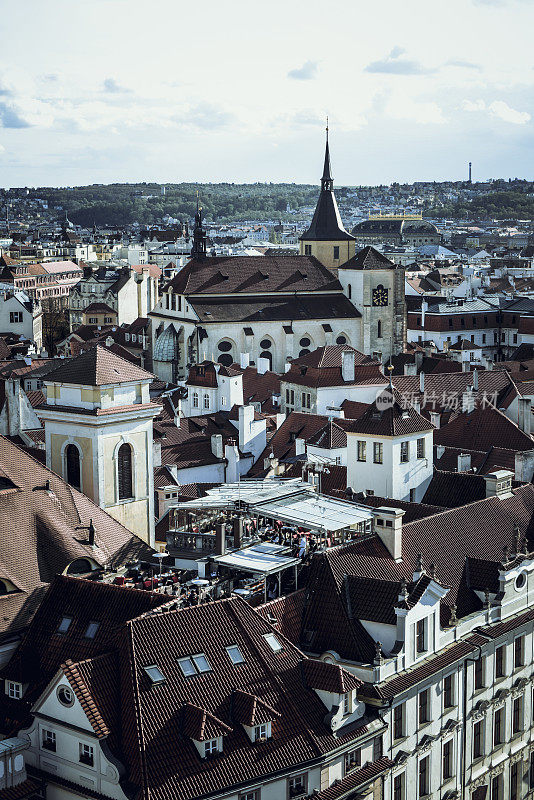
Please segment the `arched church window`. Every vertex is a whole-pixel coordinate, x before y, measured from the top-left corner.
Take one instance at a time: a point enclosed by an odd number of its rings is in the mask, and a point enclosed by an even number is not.
[[[260,347],[264,350],[269,350],[272,346],[272,342],[268,339],[262,339],[260,343]]]
[[[66,458],[66,479],[68,483],[76,489],[80,489],[81,487],[80,453],[76,445],[72,444],[67,444],[65,456]]]
[[[382,324],[381,320],[378,320],[377,327],[377,336],[378,338],[382,338]]]
[[[347,339],[346,336],[342,335],[339,335],[336,339],[336,344],[341,345],[343,345],[347,343]]]
[[[221,341],[218,346],[219,351],[222,352],[227,352],[231,351],[232,347],[232,346],[231,342],[227,341]]]
[[[119,500],[128,499],[133,498],[133,481],[132,458],[132,450],[129,444],[123,443],[119,448],[117,456],[118,484],[118,494]]]

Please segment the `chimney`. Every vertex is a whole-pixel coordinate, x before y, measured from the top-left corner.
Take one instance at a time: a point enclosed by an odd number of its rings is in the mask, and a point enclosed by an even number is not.
[[[215,543],[216,555],[224,555],[226,551],[226,536],[225,523],[218,523],[216,526]]]
[[[88,531],[88,542],[90,546],[94,546],[95,544],[95,530],[92,519],[90,519]]]
[[[223,459],[223,439],[221,434],[212,434],[211,439],[211,449],[214,456],[218,459]]]
[[[518,427],[528,435],[530,435],[531,429],[531,418],[532,412],[531,405],[531,401],[529,397],[520,397],[518,400]]]
[[[265,374],[268,369],[269,369],[270,365],[269,359],[259,357],[257,360],[257,375],[261,375]]]
[[[428,309],[428,304],[427,302],[423,300],[421,306],[421,327],[424,328],[425,326],[425,319],[426,313]]]
[[[242,517],[237,517],[232,520],[233,534],[233,539],[234,547],[237,549],[241,548],[242,544],[243,532],[243,521]]]
[[[430,414],[430,421],[433,426],[436,430],[440,428],[440,413],[435,411],[431,411]]]
[[[479,390],[479,377],[478,370],[474,368],[472,375],[473,384],[473,388],[474,392]]]
[[[437,445],[436,450],[436,456],[438,460],[441,459],[445,452],[445,447],[442,445]]]
[[[375,531],[378,535],[394,560],[398,562],[402,561],[402,518],[405,513],[404,509],[385,507],[380,507],[374,511],[375,521]]]
[[[424,393],[425,389],[425,374],[424,372],[420,372],[419,377],[420,378],[419,385],[420,383],[419,389],[421,393]]]
[[[302,455],[306,453],[306,443],[304,438],[297,437],[295,440],[295,455],[300,456],[298,455]]]
[[[471,468],[471,454],[463,453],[458,454],[457,469],[458,472],[468,472]]]
[[[355,352],[351,350],[344,350],[341,354],[341,358],[342,364],[341,366],[342,378],[344,382],[353,382],[355,378]]]
[[[513,496],[512,493],[512,481],[514,477],[514,473],[509,470],[496,470],[495,472],[487,474],[484,477],[486,485],[486,497],[496,497],[500,499],[505,499]]]
[[[242,369],[246,369],[250,364],[250,354],[248,353],[241,353],[240,356],[240,366]]]
[[[286,362],[284,365],[284,373],[286,373],[290,370],[291,366],[291,362]]]
[[[417,375],[417,366],[415,362],[411,363],[410,364],[409,362],[404,364],[404,375],[413,375],[413,376]]]
[[[417,351],[414,356],[415,360],[416,371],[415,375],[421,369],[423,361],[424,353],[420,351]]]
[[[106,336],[105,344],[107,348],[110,348],[114,343],[113,337],[109,336],[107,338]]]
[[[242,451],[247,451],[249,448],[249,444],[253,436],[254,408],[251,404],[246,406],[239,406],[238,413],[239,446]]]

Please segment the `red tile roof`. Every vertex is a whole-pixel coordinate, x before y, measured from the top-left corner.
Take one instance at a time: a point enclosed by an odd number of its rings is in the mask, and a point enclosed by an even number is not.
[[[100,345],[96,346],[80,355],[66,361],[46,375],[46,380],[58,383],[77,384],[89,386],[97,386],[127,382],[149,380],[153,378],[152,374],[113,353],[108,349]]]

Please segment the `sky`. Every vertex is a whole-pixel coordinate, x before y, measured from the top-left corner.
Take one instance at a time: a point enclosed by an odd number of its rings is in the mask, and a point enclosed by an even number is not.
[[[467,178],[467,161],[473,161],[473,179],[520,177],[534,179],[534,47],[534,0],[270,0],[266,3],[237,0],[36,0],[0,0],[0,12],[5,31],[0,52],[0,186],[64,186],[97,183],[150,181],[249,182],[258,181],[318,183],[322,169],[325,121],[328,114],[333,172],[337,186]]]

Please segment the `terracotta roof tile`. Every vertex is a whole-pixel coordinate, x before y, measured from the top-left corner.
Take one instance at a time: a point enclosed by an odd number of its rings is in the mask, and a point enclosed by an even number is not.
[[[89,386],[98,386],[133,381],[149,380],[153,378],[152,374],[122,358],[101,345],[96,346],[80,355],[66,361],[58,367],[47,374],[46,380],[58,383],[64,383],[79,384]]]

